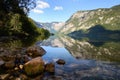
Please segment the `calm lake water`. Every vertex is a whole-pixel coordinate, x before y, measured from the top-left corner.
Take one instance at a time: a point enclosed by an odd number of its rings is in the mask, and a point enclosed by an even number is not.
[[[59,65],[55,63],[55,74],[56,76],[60,76],[65,80],[120,80],[120,46],[120,42],[111,42],[113,41],[105,42],[98,42],[100,41],[95,42],[91,42],[84,40],[86,39],[80,40],[76,40],[71,38],[67,36],[58,37],[52,36],[49,39],[45,40],[42,42],[37,42],[36,44],[43,47],[47,52],[42,58],[43,58],[46,63],[51,62],[55,62],[59,59],[61,59],[65,60],[66,64],[64,65]]]
[[[3,49],[2,48],[6,49],[9,48],[9,50],[14,51],[16,51],[13,49],[19,49],[19,47],[25,46],[36,45],[41,46],[45,49],[47,53],[44,55],[42,57],[45,62],[45,63],[54,62],[55,64],[55,74],[48,75],[44,76],[43,80],[54,80],[53,76],[54,77],[57,76],[57,80],[120,80],[120,41],[114,42],[116,41],[100,41],[102,40],[93,41],[86,39],[84,39],[76,40],[67,36],[55,37],[57,36],[51,36],[49,39],[41,41],[41,39],[39,42],[39,39],[27,40],[27,42],[19,40],[12,40],[6,43],[0,43],[0,48]],[[62,65],[57,64],[56,62],[58,59],[62,59],[65,60],[66,64]],[[5,74],[3,70],[3,72],[0,71],[0,75]],[[0,56],[4,55],[2,53],[1,52]],[[0,51],[2,52],[2,50]]]

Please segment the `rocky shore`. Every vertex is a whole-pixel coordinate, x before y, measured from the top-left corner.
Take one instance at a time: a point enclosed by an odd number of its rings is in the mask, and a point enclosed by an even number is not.
[[[45,63],[45,62],[42,58],[43,55],[47,53],[46,52],[42,47],[36,46],[32,46],[27,48],[15,50],[14,49],[11,53],[11,51],[6,49],[0,48],[0,80],[32,80],[30,79],[38,80],[42,80],[44,78],[45,80],[45,76],[52,75],[55,73],[55,63],[51,62],[49,63]],[[61,59],[59,59],[59,60],[55,62],[60,65],[64,65],[65,63],[65,61]],[[61,78],[58,77],[52,77],[58,80]]]

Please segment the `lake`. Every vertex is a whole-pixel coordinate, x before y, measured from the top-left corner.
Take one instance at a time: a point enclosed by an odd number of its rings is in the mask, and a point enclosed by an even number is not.
[[[12,51],[16,53],[14,49],[17,49],[19,53],[19,47],[22,47],[26,45],[28,46],[35,45],[33,44],[40,46],[46,50],[46,54],[42,56],[42,58],[45,62],[46,63],[53,62],[55,65],[55,73],[53,74],[45,74],[43,78],[43,80],[120,80],[120,43],[118,40],[117,42],[113,41],[100,41],[102,40],[93,41],[86,39],[86,38],[78,40],[77,38],[77,40],[67,36],[52,36],[45,40],[38,40],[34,42],[31,42],[31,40],[28,40],[27,42],[23,40],[24,41],[18,40],[12,40],[8,42],[2,43],[1,41],[0,46],[1,50],[0,51],[0,57],[4,55],[2,49],[2,48],[7,49],[9,48],[9,52]],[[65,62],[65,64],[64,65],[60,65],[55,62],[59,59],[63,59]],[[6,72],[4,71],[6,70],[1,70],[1,66],[0,68],[0,77],[8,73]],[[0,62],[1,65],[3,63],[1,62]],[[32,78],[33,80],[35,79],[33,78]],[[23,49],[24,51],[24,48]]]
[[[58,37],[52,36],[50,38],[41,42],[35,43],[38,45],[43,47],[47,52],[43,57],[46,63],[49,62],[56,62],[56,60],[61,59],[65,60],[66,64],[65,65],[61,65],[55,64],[55,75],[58,76],[62,76],[62,79],[69,80],[120,80],[120,46],[120,42],[111,42],[113,41],[103,42],[99,41],[95,42],[87,42],[85,39],[81,40],[76,40],[71,38],[67,36]]]

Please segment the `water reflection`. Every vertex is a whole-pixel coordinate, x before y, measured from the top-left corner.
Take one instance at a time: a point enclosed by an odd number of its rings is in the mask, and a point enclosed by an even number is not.
[[[48,38],[46,37],[47,38],[39,36],[34,36],[36,37],[26,37],[22,39],[15,38],[3,37],[1,38],[0,36],[0,57],[4,55],[1,54],[7,54],[7,53],[11,54],[22,53],[22,50],[23,52],[25,48],[30,46],[35,45],[35,44],[38,40],[39,42],[44,40]]]
[[[53,36],[51,37],[47,40],[46,40],[39,44],[42,46],[47,46],[60,47],[64,47],[69,51],[71,55],[75,57],[77,59],[92,59],[104,61],[111,61],[120,62],[120,45],[119,47],[120,42],[105,42],[103,45],[99,46],[98,45],[103,43],[101,42],[87,42],[85,39],[83,40],[82,41],[73,39],[67,36],[57,37]]]
[[[119,42],[107,42],[103,44],[105,45],[96,46],[92,43],[88,42],[84,39],[80,41],[81,40],[76,40],[71,38],[67,36],[58,37],[52,36],[49,39],[44,41],[40,43],[37,44],[41,46],[48,52],[43,56],[43,58],[46,62],[54,62],[59,59],[64,59],[66,62],[66,64],[62,66],[57,64],[54,66],[56,66],[55,71],[55,76],[61,76],[61,80],[97,80],[119,80],[120,78],[120,66],[119,62],[120,62],[119,56],[120,58],[120,49]],[[97,43],[97,45],[100,44],[102,43]]]
[[[119,80],[120,78],[120,63],[119,65],[120,59],[119,60],[120,54],[120,47],[119,42],[106,42],[103,44],[100,42],[92,42],[92,43],[86,40],[87,39],[77,40],[73,39],[67,36],[58,37],[54,36],[51,36],[49,39],[41,41],[43,40],[40,38],[29,38],[21,40],[11,40],[7,42],[3,43],[0,43],[0,48],[9,48],[10,50],[11,51],[15,49],[20,47],[33,45],[35,44],[41,46],[45,49],[47,53],[43,56],[42,55],[43,60],[47,63],[52,62],[54,62],[55,66],[55,74],[51,76],[57,77],[61,80]],[[61,59],[65,60],[66,64],[64,65],[59,65],[55,62],[59,59]],[[53,77],[44,75],[43,80],[49,79],[54,80]],[[2,54],[2,50],[0,50],[0,57]],[[16,53],[19,53],[19,51],[17,50],[18,52]],[[2,72],[0,72],[0,73],[4,73]],[[103,45],[98,45],[101,44]],[[3,46],[5,47],[2,47]]]

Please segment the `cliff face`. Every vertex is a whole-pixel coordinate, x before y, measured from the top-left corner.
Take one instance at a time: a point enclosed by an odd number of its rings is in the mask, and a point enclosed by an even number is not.
[[[67,20],[64,26],[64,27],[61,28],[60,32],[66,34],[76,31],[81,30],[85,30],[85,31],[91,28],[92,27],[96,26],[94,25],[99,25],[104,26],[102,27],[108,30],[120,30],[120,20],[119,22],[120,18],[120,5],[116,6],[115,6],[111,8],[105,8],[107,9],[103,8],[104,9],[100,8],[102,9],[91,10],[83,11],[79,11],[73,14],[68,21]]]

